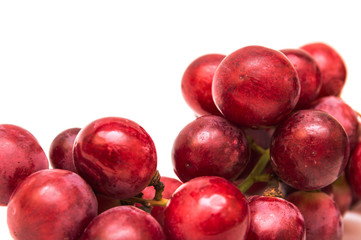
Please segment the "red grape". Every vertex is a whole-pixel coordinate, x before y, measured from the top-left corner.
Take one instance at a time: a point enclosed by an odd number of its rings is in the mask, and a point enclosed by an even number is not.
[[[223,177],[229,180],[235,180],[241,174],[249,160],[249,150],[248,141],[243,131],[223,118],[218,116],[207,115],[198,118],[190,123],[180,131],[174,142],[172,152],[172,156],[174,171],[182,182],[186,182],[193,178],[201,176],[218,176]]]
[[[298,102],[300,93],[300,83],[295,69],[292,64],[285,55],[278,51],[259,46],[249,46],[240,49],[228,55],[219,65],[214,75],[212,86],[212,92],[215,104],[225,117],[225,118],[242,126],[255,128],[259,127],[275,125],[292,111]]]
[[[311,102],[316,99],[319,94],[322,85],[321,78],[321,73],[319,68],[316,62],[311,55],[307,52],[301,49],[285,49],[280,52],[284,53],[294,66],[297,72],[301,87],[300,97],[298,102],[295,108],[302,109],[308,107]]]
[[[306,230],[303,216],[296,206],[289,202],[283,199],[275,197],[257,196],[253,196],[248,199],[249,202],[251,221],[249,233],[247,240],[290,240],[288,239],[297,240],[306,240]]]
[[[302,110],[293,114],[279,125],[273,135],[271,144],[270,153],[272,167],[280,179],[294,188],[302,190],[317,190],[330,184],[338,178],[344,170],[347,164],[349,156],[349,144],[347,135],[344,129],[337,120],[326,112],[315,110]]]
[[[346,170],[346,175],[350,185],[353,191],[359,199],[360,197],[361,199],[361,142],[357,144],[357,145],[351,156],[348,166]]]
[[[162,229],[158,222],[149,214],[144,211],[132,206],[120,206],[108,210],[95,217],[85,230],[80,240],[92,240],[97,239],[101,240],[105,239],[118,240],[165,240],[164,234]]]
[[[358,140],[358,128],[359,128],[358,124],[357,115],[355,111],[341,99],[337,97],[333,96],[328,96],[317,100],[317,101],[312,104],[312,109],[315,109],[327,112],[338,120],[344,128],[348,136],[350,144],[350,152],[354,149],[357,144]]]
[[[181,84],[182,93],[184,98],[187,103],[195,113],[199,116],[211,114],[216,115],[222,115],[219,111],[213,101],[212,92],[212,82],[214,73],[220,62],[224,59],[225,55],[217,54],[208,54],[198,58],[191,63],[187,68],[184,73]]]
[[[7,213],[8,226],[11,234],[14,239],[24,240],[59,239],[79,239],[86,226],[97,214],[97,202],[94,193],[90,187],[80,176],[73,172],[67,170],[55,169],[37,171],[24,180],[14,192],[9,202]]]
[[[72,151],[75,139],[77,135],[80,130],[80,128],[70,128],[58,134],[54,139],[51,144],[49,151],[49,159],[51,164],[53,168],[59,169],[63,169],[71,171],[76,172],[75,166],[74,165]]]
[[[213,176],[211,177],[198,177],[187,182],[177,189],[167,206],[165,211],[164,228],[168,240],[176,240],[180,239],[185,240],[192,239],[213,240],[217,239],[238,240],[246,239],[249,227],[249,209],[247,201],[243,194],[230,182],[223,178]]]
[[[73,154],[75,166],[78,172],[93,188],[97,192],[113,198],[123,199],[135,196],[141,192],[150,182],[156,171],[157,163],[156,149],[151,138],[145,130],[138,124],[128,119],[115,117],[108,117],[99,119],[92,122],[82,129],[76,137],[73,150]]]
[[[0,205],[7,205],[10,197],[15,188],[28,176],[36,171],[49,168],[49,164],[47,156],[34,136],[26,130],[18,126],[6,124],[1,124],[0,127]]]
[[[292,193],[288,196],[287,200],[295,204],[302,214],[304,218],[306,226],[306,240],[318,240],[322,239],[333,240],[341,240],[343,232],[343,225],[342,218],[340,212],[332,198],[324,192],[307,192],[300,191]]]
[[[341,92],[346,80],[346,67],[340,55],[331,47],[326,44],[322,43],[311,43],[300,47],[304,50],[311,54],[317,63],[319,67],[321,72],[321,76],[322,86],[318,98],[331,95],[338,96]]]

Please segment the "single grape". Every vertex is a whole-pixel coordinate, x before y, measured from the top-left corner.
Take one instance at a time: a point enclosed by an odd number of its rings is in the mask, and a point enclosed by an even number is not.
[[[40,170],[49,168],[48,158],[37,140],[30,132],[18,126],[7,124],[1,124],[0,127],[0,206],[6,206],[12,193],[15,189],[26,177],[35,172]]]
[[[315,110],[300,110],[289,117],[280,124],[273,135],[270,151],[271,164],[274,171],[284,182],[297,189],[304,190],[315,190],[327,186],[337,179],[343,172],[347,164],[349,156],[349,143],[347,135],[344,129],[336,119],[326,112]]]
[[[171,199],[172,196],[176,189],[182,185],[182,182],[174,178],[167,177],[161,176],[160,181],[165,185],[164,190],[162,194],[162,197],[166,199]],[[164,217],[165,207],[163,206],[153,206],[151,210],[151,214],[160,224],[162,227],[164,224]],[[153,186],[149,186],[142,191],[143,194],[142,198],[144,199],[148,199],[150,200],[154,198],[155,194],[155,190]]]
[[[338,120],[344,128],[348,136],[350,144],[350,151],[352,152],[358,142],[358,129],[359,127],[356,112],[347,104],[340,98],[333,96],[328,96],[319,99],[312,104],[311,108],[327,112]]]
[[[214,102],[225,118],[241,126],[255,128],[275,125],[292,111],[298,102],[300,94],[300,83],[295,68],[285,55],[278,51],[259,46],[249,46],[237,50],[225,57],[218,67],[214,75],[212,86],[212,91]]]
[[[222,117],[211,115],[207,115],[198,118],[190,123],[180,131],[174,142],[172,152],[172,159],[174,170],[181,181],[185,182],[196,177],[203,176],[218,176],[223,177],[229,180],[234,180],[241,174],[249,160],[249,144],[243,130],[232,124]]]
[[[211,114],[221,116],[221,114],[214,103],[212,95],[212,86],[213,76],[216,69],[225,56],[221,54],[207,54],[196,59],[187,67],[182,78],[181,87],[182,93],[184,98],[186,102],[193,111],[199,116]]]
[[[333,240],[341,240],[343,233],[343,224],[341,215],[339,210],[332,198],[332,197],[321,191],[317,192],[310,192],[298,191],[291,194],[286,199],[296,205],[302,214],[304,218],[306,226],[306,240],[318,240],[322,239]]]
[[[247,239],[249,224],[249,207],[246,199],[236,186],[224,178],[213,176],[210,177],[206,176],[193,179],[185,183],[175,191],[165,210],[164,229],[168,240],[176,240],[180,239],[184,240],[193,239],[212,240],[216,239],[239,240]]]
[[[257,196],[248,197],[250,212],[250,228],[247,240],[290,240],[288,239],[297,240],[306,240],[306,232],[304,219],[301,213],[295,205],[283,199],[276,197]]]
[[[67,170],[57,169],[49,169],[36,172],[25,179],[14,192],[9,202],[7,213],[7,220],[10,233],[14,239],[24,240],[28,240],[68,239],[70,240],[79,238],[88,224],[97,214],[97,202],[94,193],[90,187],[80,176],[73,172]]]
[[[71,128],[66,130],[65,130],[57,135],[52,142],[49,151],[49,159],[51,164],[53,168],[58,169],[63,169],[71,171],[76,173],[76,170],[74,165],[72,151],[75,139],[77,135],[80,130],[80,128]]]
[[[75,166],[77,171],[93,188],[98,193],[111,197],[121,199],[132,197],[140,193],[150,182],[156,171],[157,163],[156,149],[151,138],[145,130],[138,124],[128,119],[116,117],[109,117],[96,120],[90,123],[79,132],[74,142],[73,155]]]
[[[339,96],[344,86],[346,79],[346,67],[344,62],[340,55],[330,46],[324,43],[311,43],[301,47],[301,48],[311,54],[317,63],[320,69],[321,73],[321,78],[322,84],[320,92],[318,98],[331,95],[335,96]]]
[[[316,99],[319,94],[322,85],[321,78],[321,73],[319,68],[316,62],[311,55],[307,52],[301,49],[284,49],[280,51],[285,54],[290,61],[291,61],[297,72],[301,87],[300,97],[298,102],[295,108],[298,109],[303,109],[308,107],[312,101]]]
[[[164,234],[162,229],[158,222],[148,213],[133,206],[120,206],[108,210],[95,217],[85,230],[80,240],[97,240],[95,239],[104,240],[108,239],[111,240],[165,240]]]

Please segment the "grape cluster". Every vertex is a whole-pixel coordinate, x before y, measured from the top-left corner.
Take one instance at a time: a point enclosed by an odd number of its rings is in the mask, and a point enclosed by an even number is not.
[[[107,117],[95,120],[84,127],[67,129],[54,138],[49,151],[49,160],[34,136],[22,127],[0,124],[0,204],[7,207],[7,218],[9,230],[14,239],[103,239],[130,239],[134,240],[161,239],[177,240],[184,239],[210,240],[275,239],[342,239],[343,231],[342,215],[358,202],[361,197],[361,138],[358,114],[339,97],[346,80],[346,67],[340,55],[331,47],[323,43],[311,43],[296,49],[276,50],[260,46],[246,46],[227,55],[210,54],[199,57],[186,68],[182,80],[181,89],[185,100],[196,116],[195,120],[187,124],[175,138],[171,154],[174,170],[179,179],[162,176],[157,170],[156,148],[149,134],[136,122],[122,117]]]

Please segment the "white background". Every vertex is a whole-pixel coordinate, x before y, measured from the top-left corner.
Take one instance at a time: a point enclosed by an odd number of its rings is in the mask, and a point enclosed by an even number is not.
[[[194,115],[183,99],[181,92],[180,83],[184,70],[195,58],[208,53],[228,54],[246,45],[262,45],[273,49],[296,48],[310,42],[321,41],[333,46],[345,60],[348,72],[347,82],[342,95],[345,101],[355,109],[361,112],[361,97],[360,93],[361,69],[360,63],[361,49],[360,26],[361,20],[357,1],[242,1],[119,1],[0,1],[0,122],[18,125],[30,131],[38,139],[46,154],[54,137],[63,130],[73,127],[82,127],[99,117],[116,116],[128,118],[140,124],[153,137],[158,153],[158,168],[161,174],[174,177],[170,155],[173,142],[179,131],[187,124],[194,119]],[[6,208],[0,207],[0,239],[10,239],[6,224]]]

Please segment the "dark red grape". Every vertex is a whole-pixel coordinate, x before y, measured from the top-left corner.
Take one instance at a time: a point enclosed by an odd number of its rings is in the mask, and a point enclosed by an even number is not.
[[[182,185],[182,184],[183,183],[176,179],[162,176],[159,180],[165,185],[164,190],[162,194],[162,197],[166,199],[171,199],[172,196],[176,189]],[[165,207],[163,206],[153,206],[151,210],[151,214],[160,224],[162,227],[164,224],[164,217]],[[147,199],[153,199],[155,195],[155,190],[153,186],[149,186],[142,191],[143,195],[142,198]]]
[[[300,47],[304,50],[311,54],[317,63],[319,67],[321,72],[321,76],[322,86],[318,97],[331,96],[329,95],[338,96],[341,92],[346,80],[346,67],[344,62],[341,57],[333,48],[326,44],[322,43],[311,43]]]
[[[97,239],[101,240],[105,239],[118,240],[165,240],[164,234],[162,229],[158,222],[149,214],[144,211],[132,206],[119,206],[106,211],[94,218],[85,230],[80,240],[93,240]]]
[[[301,49],[285,49],[280,52],[284,53],[294,66],[297,72],[301,87],[300,97],[298,102],[295,108],[298,109],[302,109],[308,107],[311,102],[316,99],[319,94],[322,85],[321,78],[321,73],[319,68],[316,62],[311,55],[307,52]]]
[[[101,194],[97,193],[95,193],[97,199],[98,205],[98,214],[99,214],[106,211],[107,210],[121,205],[121,203],[119,199],[116,199],[111,197],[105,196]]]
[[[97,214],[97,202],[94,193],[89,185],[78,175],[71,171],[58,169],[48,169],[39,171],[31,175],[24,180],[14,192],[9,202],[7,213],[7,220],[10,233],[14,239],[24,240],[28,240],[69,239],[79,239],[85,228],[89,223]]]
[[[198,118],[190,123],[180,131],[174,142],[172,152],[172,158],[174,170],[177,175],[182,182],[186,182],[193,178],[201,176],[218,176],[223,177],[229,180],[234,180],[241,174],[249,160],[249,150],[248,141],[242,129],[232,124],[222,117],[209,115]]]
[[[72,151],[74,143],[74,141],[77,135],[80,130],[80,128],[70,128],[58,134],[54,139],[51,144],[49,151],[49,159],[51,164],[53,168],[59,169],[63,169],[71,171],[76,172],[75,166],[74,165]]]
[[[273,135],[270,151],[271,163],[272,167],[277,175],[286,183],[294,188],[302,190],[317,190],[330,184],[338,178],[344,170],[347,164],[349,156],[349,143],[347,135],[344,129],[336,119],[326,112],[315,110],[302,110],[293,114],[279,125]]]
[[[315,109],[327,112],[338,120],[344,128],[348,136],[350,144],[350,150],[352,151],[358,143],[358,129],[359,127],[356,112],[347,104],[341,99],[337,97],[333,96],[327,96],[329,97],[324,97],[318,100],[312,104],[312,108]]]
[[[346,170],[346,176],[350,185],[352,189],[352,190],[358,198],[361,198],[361,142],[359,143],[358,143],[351,156],[348,166]]]
[[[191,180],[185,183],[175,191],[172,198],[166,207],[164,223],[164,230],[168,240],[179,240],[198,239],[207,240],[212,239],[243,240],[247,238],[249,226],[249,207],[246,199],[239,189],[230,182],[223,178],[213,176],[211,177],[199,177]]]
[[[342,174],[337,180],[330,185],[322,189],[325,193],[329,194],[335,202],[341,213],[343,215],[350,209],[353,199],[353,195],[352,190],[349,184],[346,179],[345,174]]]
[[[297,240],[306,240],[306,230],[303,216],[296,206],[289,202],[283,199],[275,197],[257,196],[253,196],[248,199],[249,203],[251,220],[249,233],[247,240]]]
[[[6,124],[1,124],[0,127],[0,206],[4,206],[7,205],[10,197],[15,188],[28,176],[36,171],[49,168],[49,164],[47,156],[34,136],[26,130],[18,126]]]
[[[157,163],[156,149],[151,138],[145,130],[138,124],[128,119],[115,117],[108,117],[99,119],[92,122],[82,129],[78,134],[75,140],[73,154],[75,166],[78,172],[93,188],[97,192],[113,198],[123,199],[135,196],[141,192],[150,182],[156,171]]]
[[[276,124],[291,112],[298,102],[300,93],[300,83],[295,69],[292,64],[285,55],[278,51],[259,46],[248,46],[235,51],[227,56],[219,65],[214,75],[212,86],[212,92],[215,104],[225,117],[229,120],[242,126],[254,128],[265,126],[272,126]]]
[[[212,92],[212,82],[214,73],[220,62],[224,59],[225,55],[217,54],[207,54],[196,59],[188,66],[183,75],[181,85],[182,93],[184,98],[187,103],[195,113],[199,116],[211,114],[216,115],[222,115],[219,111],[213,101]]]
[[[318,240],[322,239],[333,240],[341,240],[343,233],[343,224],[341,215],[339,210],[332,198],[324,192],[307,192],[300,191],[292,193],[288,196],[287,200],[295,204],[302,214],[304,218],[306,226],[306,240]]]

